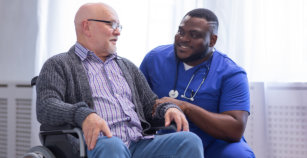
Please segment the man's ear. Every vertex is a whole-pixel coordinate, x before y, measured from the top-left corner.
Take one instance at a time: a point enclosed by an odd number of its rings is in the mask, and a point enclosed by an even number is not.
[[[81,24],[82,26],[82,32],[83,32],[85,36],[90,37],[91,36],[89,23],[88,22],[87,20],[83,20]]]
[[[217,39],[217,35],[211,34],[210,39],[210,47],[214,47],[214,46],[216,43]]]

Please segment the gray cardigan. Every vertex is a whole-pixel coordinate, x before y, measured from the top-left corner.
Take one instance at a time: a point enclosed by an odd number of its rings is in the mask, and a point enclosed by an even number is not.
[[[79,127],[82,127],[82,123],[89,114],[94,112],[93,107],[92,93],[90,88],[88,79],[84,68],[79,57],[75,54],[74,45],[68,52],[56,55],[46,61],[39,75],[36,83],[37,97],[37,118],[40,123],[55,126],[60,126],[68,124]],[[123,73],[124,76],[132,92],[133,96],[132,102],[135,104],[137,114],[141,122],[143,129],[143,134],[151,128],[150,121],[152,118],[152,111],[157,97],[151,90],[144,76],[134,64],[125,58],[117,57],[116,60]],[[158,119],[163,119],[166,110],[171,107],[180,108],[175,105],[166,103],[158,106],[155,117]]]

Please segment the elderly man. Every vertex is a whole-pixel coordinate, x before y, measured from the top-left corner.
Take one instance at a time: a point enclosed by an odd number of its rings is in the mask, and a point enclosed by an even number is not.
[[[188,118],[190,125],[190,130],[198,135],[202,139],[204,147],[204,152],[206,157],[222,158],[247,158],[254,157],[254,154],[244,139],[243,135],[249,113],[249,90],[247,77],[245,71],[224,54],[214,49],[214,46],[217,40],[218,20],[216,16],[211,10],[200,8],[188,12],[183,18],[180,24],[176,35],[174,44],[161,46],[156,48],[147,54],[142,63],[140,68],[143,72],[153,90],[159,97],[163,97],[158,103],[171,102],[177,104]]]
[[[56,126],[70,124],[82,128],[87,146],[88,150],[88,157],[129,158],[129,157],[142,158],[167,157],[190,158],[203,157],[203,152],[201,140],[194,133],[188,132],[188,124],[186,118],[177,105],[169,103],[156,104],[157,97],[151,90],[142,74],[135,65],[126,59],[116,55],[116,43],[120,34],[121,28],[117,14],[110,6],[102,3],[92,3],[81,6],[75,17],[75,25],[77,37],[77,42],[68,52],[57,55],[47,60],[42,69],[37,81],[37,115],[40,123]],[[168,126],[172,120],[176,122],[177,130],[182,132],[178,132],[162,135],[153,135],[149,133],[152,118],[163,120],[165,117],[165,125]],[[154,105],[156,105],[155,112],[153,113]]]

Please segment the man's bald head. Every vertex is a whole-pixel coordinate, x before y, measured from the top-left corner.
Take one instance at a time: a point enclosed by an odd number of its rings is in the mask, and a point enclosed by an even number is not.
[[[82,28],[82,22],[87,20],[88,19],[104,19],[112,14],[117,16],[117,15],[114,9],[108,5],[104,3],[88,3],[83,5],[82,5],[77,12],[75,16],[74,22],[77,35],[77,39],[79,35],[80,37],[81,26]]]

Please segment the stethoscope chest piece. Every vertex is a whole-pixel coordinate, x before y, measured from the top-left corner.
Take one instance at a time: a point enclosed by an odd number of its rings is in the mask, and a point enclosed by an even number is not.
[[[176,90],[170,90],[169,92],[169,96],[172,98],[177,98],[179,94],[180,93]]]

